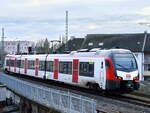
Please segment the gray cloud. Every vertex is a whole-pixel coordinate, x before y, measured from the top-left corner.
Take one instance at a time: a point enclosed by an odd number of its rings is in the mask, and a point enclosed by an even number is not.
[[[61,35],[65,34],[65,11],[69,9],[69,36],[74,35],[78,37],[83,37],[87,34],[92,33],[119,33],[142,32],[149,29],[148,27],[139,25],[138,22],[142,21],[146,21],[150,20],[150,17],[136,12],[141,12],[145,8],[150,6],[150,2],[146,0],[139,1],[135,0],[96,0],[87,2],[87,0],[61,0],[61,2],[58,0],[51,2],[51,0],[45,0],[42,3],[41,0],[15,0],[9,1],[11,0],[1,1],[0,8],[0,26],[5,27],[6,31],[7,40],[12,39],[16,39],[16,37],[21,40],[39,40],[37,39],[48,37],[49,39],[53,39],[57,38]]]

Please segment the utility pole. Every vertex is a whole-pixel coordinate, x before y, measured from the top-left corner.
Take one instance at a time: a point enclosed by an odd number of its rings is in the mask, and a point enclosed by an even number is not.
[[[3,67],[4,61],[4,28],[2,28],[2,32],[1,43],[2,44],[1,47],[1,52],[2,50],[1,55],[1,64]]]
[[[146,32],[145,30],[145,34],[143,42],[142,53],[142,61],[141,66],[142,64],[140,71],[141,69],[140,79],[144,80],[144,77],[141,76],[144,74],[144,67],[145,69],[144,62],[145,56],[144,52],[145,46],[148,36],[147,30]],[[140,25],[144,25],[145,26],[150,27],[150,22],[139,22]]]
[[[68,51],[68,42],[67,44],[68,40],[68,11],[66,11],[66,42],[65,47],[65,51]]]

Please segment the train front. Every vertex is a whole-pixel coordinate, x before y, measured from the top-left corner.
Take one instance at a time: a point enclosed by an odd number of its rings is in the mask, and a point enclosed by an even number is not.
[[[106,69],[107,83],[106,82],[107,89],[119,89],[120,91],[129,92],[133,91],[134,90],[138,90],[139,88],[139,73],[137,61],[134,55],[131,51],[125,50],[119,50],[117,51],[112,51],[111,60],[111,61],[108,60],[106,64],[107,65],[109,65],[109,68]]]

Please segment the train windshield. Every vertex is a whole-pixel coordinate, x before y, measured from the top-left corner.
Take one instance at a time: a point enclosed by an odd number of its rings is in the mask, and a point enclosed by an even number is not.
[[[112,56],[114,56],[115,66],[116,70],[124,71],[128,71],[128,72],[137,70],[137,65],[134,55],[130,53],[126,54],[128,53],[116,53]]]

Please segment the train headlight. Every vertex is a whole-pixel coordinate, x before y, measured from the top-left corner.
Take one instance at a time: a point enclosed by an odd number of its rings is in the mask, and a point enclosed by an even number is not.
[[[134,77],[133,80],[139,80],[139,77]]]
[[[139,72],[137,76],[132,79],[134,80],[139,80]]]
[[[122,80],[123,80],[123,78],[119,76],[117,76],[117,79]]]

